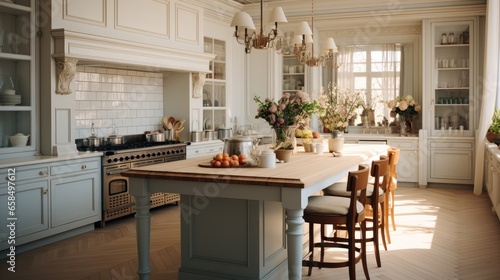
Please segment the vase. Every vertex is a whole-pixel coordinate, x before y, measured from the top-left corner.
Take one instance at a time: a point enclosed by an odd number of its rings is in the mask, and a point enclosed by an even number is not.
[[[275,136],[275,142],[274,149],[289,148],[294,148],[294,143],[296,143],[295,138],[295,132],[296,126],[279,126],[281,127],[276,127],[274,128]]]
[[[292,148],[289,148],[285,149],[278,149],[274,151],[276,155],[276,159],[277,159],[284,162],[285,163],[289,161],[293,152],[294,149]]]
[[[328,139],[328,143],[329,151],[332,152],[342,152],[344,145],[344,139],[343,134],[342,132],[338,130],[334,130],[333,132],[332,130],[332,138]]]
[[[406,118],[401,116],[400,119],[400,135],[403,136],[407,136],[408,132],[408,128],[407,126],[408,122],[407,122]],[[410,126],[410,130],[411,132],[411,128]]]

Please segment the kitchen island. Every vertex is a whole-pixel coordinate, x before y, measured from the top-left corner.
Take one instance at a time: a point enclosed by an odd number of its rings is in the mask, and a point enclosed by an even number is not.
[[[197,158],[136,168],[122,174],[130,178],[130,192],[136,199],[136,220],[139,263],[138,274],[142,280],[149,279],[150,266],[149,261],[150,218],[149,207],[149,198],[152,193],[159,192],[181,193],[181,265],[178,279],[301,279],[303,250],[303,210],[307,204],[308,197],[346,176],[349,171],[356,170],[361,163],[368,163],[372,159],[386,153],[387,145],[366,145],[354,144],[345,146],[342,157],[334,157],[328,153],[317,155],[313,153],[297,152],[288,163],[278,163],[275,168],[242,167],[236,168],[210,168],[198,166],[209,162],[210,158]]]

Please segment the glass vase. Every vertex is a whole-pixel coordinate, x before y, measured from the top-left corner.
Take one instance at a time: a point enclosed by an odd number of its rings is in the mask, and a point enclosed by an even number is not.
[[[280,149],[294,149],[294,145],[295,133],[296,126],[282,126],[278,127],[274,127],[275,136],[274,147],[275,150]]]
[[[344,145],[344,141],[343,132],[342,132],[338,130],[333,130],[332,132],[332,136],[329,140],[328,138],[328,143],[329,151],[331,152],[335,152],[337,153],[342,152]]]

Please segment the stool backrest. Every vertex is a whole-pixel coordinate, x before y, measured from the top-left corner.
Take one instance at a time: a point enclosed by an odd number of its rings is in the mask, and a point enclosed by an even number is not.
[[[400,150],[399,148],[394,147],[390,147],[388,150],[387,154],[389,158],[389,173],[390,177],[395,178],[397,178],[397,165],[399,160]]]
[[[349,172],[347,184],[347,190],[350,190],[351,197],[349,211],[347,221],[349,223],[355,223],[360,217],[358,215],[359,212],[357,208],[359,202],[362,208],[366,203],[366,190],[368,183],[369,173],[369,169],[367,165],[359,165],[358,171],[353,171]],[[364,210],[362,213],[362,219],[364,219]]]

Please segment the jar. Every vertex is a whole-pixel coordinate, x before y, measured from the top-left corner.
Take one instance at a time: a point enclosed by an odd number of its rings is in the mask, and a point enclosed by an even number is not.
[[[441,44],[444,45],[448,44],[448,38],[446,34],[447,33],[443,33],[441,36]]]
[[[448,44],[456,44],[456,40],[454,34],[455,33],[449,33],[448,38]]]
[[[274,168],[276,165],[276,156],[273,150],[269,149],[266,149],[261,151],[258,157],[258,166],[262,168]]]

